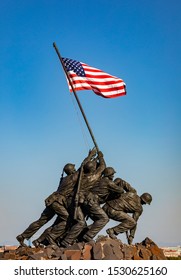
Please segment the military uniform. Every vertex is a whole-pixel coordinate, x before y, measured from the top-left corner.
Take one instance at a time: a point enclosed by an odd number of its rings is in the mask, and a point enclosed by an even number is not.
[[[56,244],[59,239],[62,239],[67,231],[71,227],[74,222],[73,219],[75,206],[75,202],[74,201],[76,193],[80,172],[81,166],[75,173],[70,175],[67,177],[65,177],[59,186],[57,190],[57,192],[60,197],[64,197],[64,202],[66,201],[66,203],[61,203],[61,213],[56,213],[59,215],[58,216],[53,225],[42,234],[37,240],[37,241],[41,243],[45,238],[51,244]],[[88,162],[89,162],[94,154],[95,154],[95,150],[93,149],[94,150],[90,151],[88,157],[83,160],[82,166],[83,166]],[[76,226],[82,226],[82,224],[85,221],[81,219],[80,222],[78,219],[78,225]],[[49,200],[50,198],[46,199]]]
[[[95,196],[90,192],[91,188],[99,182],[101,178],[103,170],[105,169],[106,165],[103,156],[102,152],[98,152],[98,164],[96,170],[92,172],[88,173],[83,173],[81,180],[81,186],[79,196],[79,200],[78,215],[75,223],[66,235],[65,239],[60,243],[64,246],[67,246],[73,243],[84,229],[87,225],[85,220],[85,216],[89,213],[88,208],[91,203],[92,214],[102,221],[101,225],[100,226],[98,221],[97,227],[101,229],[108,221],[109,220],[105,212],[102,210],[97,201],[97,196]],[[94,203],[94,207],[92,209],[92,203]]]
[[[45,201],[46,207],[42,213],[39,219],[30,224],[26,230],[21,234],[16,237],[18,241],[19,241],[21,245],[25,245],[24,243],[24,239],[28,239],[32,237],[39,229],[53,218],[56,214],[60,217],[62,217],[61,223],[62,221],[61,233],[65,227],[65,220],[67,220],[69,215],[65,201],[68,196],[69,193],[70,195],[69,200],[71,200],[71,196],[73,195],[75,185],[78,179],[80,171],[80,167],[77,171],[72,174],[68,175],[61,180],[58,188],[57,191],[50,195]],[[84,163],[90,160],[95,153],[93,149],[91,152],[90,150],[88,157],[84,158]],[[49,233],[50,229],[45,232],[44,232],[40,239],[43,240],[47,233]],[[56,223],[60,222],[60,218]]]
[[[88,241],[93,239],[98,233],[109,221],[109,217],[101,206],[101,204],[103,204],[108,200],[109,200],[110,195],[112,197],[119,195],[120,196],[123,192],[123,190],[111,180],[107,177],[103,177],[100,181],[98,185],[94,186],[91,190],[91,192],[86,196],[85,197],[82,207],[89,217],[93,220],[93,224],[90,225],[88,230],[83,237],[83,239]]]
[[[89,189],[89,193],[85,188],[84,192],[82,186],[82,191],[80,195],[80,201],[81,209],[84,215],[90,217],[93,221],[93,223],[87,227],[87,231],[85,231],[85,233],[82,237],[83,241],[88,241],[92,240],[105,225],[109,222],[109,218],[103,208],[102,210],[101,204],[105,203],[109,198],[110,194],[113,198],[114,195],[120,195],[123,193],[123,189],[119,186],[117,185],[111,180],[107,177],[103,177],[90,188]],[[84,228],[79,228],[79,230],[75,236],[73,231],[72,231],[66,236],[62,243],[64,245],[70,244],[78,237],[78,233],[79,231],[79,235],[83,229]]]
[[[126,231],[130,230],[130,235],[133,239],[136,230],[137,222],[138,219],[142,213],[143,209],[140,197],[134,192],[129,192],[122,194],[119,198],[109,201],[103,206],[103,210],[107,213],[108,217],[116,221],[122,222],[116,226],[109,229],[107,231],[112,230],[116,236],[120,233],[126,232]],[[133,213],[132,217],[127,213]]]

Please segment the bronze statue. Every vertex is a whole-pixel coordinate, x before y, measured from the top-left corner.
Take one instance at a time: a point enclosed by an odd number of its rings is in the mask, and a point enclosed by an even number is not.
[[[61,243],[61,245],[66,247],[66,246],[70,245],[74,242],[81,232],[86,226],[85,216],[80,206],[81,196],[82,189],[85,188],[87,192],[89,192],[89,188],[94,184],[101,178],[103,170],[105,169],[105,162],[103,158],[103,154],[99,151],[98,154],[96,158],[91,161],[87,161],[87,163],[83,166],[83,170],[82,175],[79,181],[80,185],[80,187],[77,191],[75,197],[75,203],[78,202],[78,203],[75,209],[76,211],[76,216],[73,212],[71,216],[72,223],[70,224],[69,222],[69,227],[70,227],[64,239]],[[59,227],[59,225],[55,225],[52,229],[50,235],[55,239],[53,240],[60,238]]]
[[[22,233],[16,237],[22,247],[27,245],[24,242],[25,239],[29,239],[44,225],[48,222],[57,214],[63,217],[63,221],[62,221],[64,228],[66,224],[65,220],[66,221],[69,215],[66,209],[66,201],[65,197],[68,193],[72,193],[79,176],[80,168],[76,171],[75,169],[75,165],[70,163],[65,165],[62,174],[65,172],[68,175],[62,179],[62,175],[61,178],[59,186],[56,192],[55,192],[46,199],[45,202],[46,207],[42,213],[39,219],[30,224],[26,230]],[[83,163],[85,164],[88,161],[94,156],[96,152],[94,148],[91,152],[90,150],[89,153],[88,157],[84,159]],[[37,244],[38,240],[37,239],[36,245],[39,245]],[[61,195],[57,194],[60,193]]]
[[[33,243],[37,247],[41,244],[45,245],[50,244],[67,247],[77,240],[88,242],[94,238],[98,233],[108,222],[111,219],[122,222],[118,226],[108,229],[107,232],[111,238],[115,238],[119,233],[131,231],[128,237],[128,243],[131,244],[136,230],[137,221],[143,210],[142,205],[146,203],[150,204],[152,199],[151,194],[145,193],[139,197],[135,189],[126,182],[120,178],[116,178],[113,182],[115,171],[112,167],[107,167],[102,152],[100,152],[94,136],[82,107],[71,80],[63,58],[61,56],[55,43],[53,44],[64,70],[70,86],[86,124],[94,144],[95,148],[91,150],[77,171],[74,164],[68,162],[64,167],[57,191],[53,192],[45,201],[45,208],[38,220],[31,223],[25,231],[16,237],[22,247],[27,245],[23,241],[31,237],[44,225],[57,215],[55,222],[42,233]],[[88,216],[94,222],[87,227],[86,219]],[[133,213],[132,217],[127,213]],[[64,171],[67,176],[63,177]],[[97,152],[97,158],[95,156]]]
[[[50,196],[45,199],[45,208],[38,220],[30,224],[28,228],[21,234],[16,237],[21,246],[26,246],[24,240],[29,238],[56,215],[57,217],[53,224],[44,231],[33,243],[36,248],[42,244],[46,246],[49,244],[67,247],[78,241],[90,242],[108,222],[111,219],[122,222],[113,228],[106,229],[110,238],[115,238],[120,233],[127,232],[128,244],[132,243],[136,229],[137,221],[143,210],[142,205],[147,203],[150,204],[152,199],[151,194],[145,193],[139,197],[135,189],[128,183],[121,178],[117,178],[113,181],[115,170],[111,167],[107,167],[102,152],[98,151],[94,148],[89,153],[80,166],[77,171],[74,164],[69,163],[64,166],[59,185],[57,191],[53,192]],[[86,218],[90,218],[93,222],[87,227]],[[65,171],[66,176],[62,177]],[[133,214],[131,218],[129,212]]]
[[[126,232],[127,234],[128,244],[131,244],[134,238],[138,220],[143,211],[143,209],[142,205],[145,204],[150,204],[152,200],[152,196],[148,193],[144,193],[140,196],[138,196],[136,192],[129,191],[129,192],[122,194],[119,198],[109,201],[107,201],[105,205],[103,207],[104,211],[107,213],[108,217],[116,221],[122,222],[121,223],[114,227],[110,228],[106,231],[111,238],[115,238],[118,234]],[[132,213],[133,215],[129,215],[129,213]],[[128,231],[130,231],[129,235]]]
[[[80,168],[75,173],[75,167],[71,164],[67,164],[64,168],[64,172],[72,172],[71,176],[67,177],[60,183],[58,188],[56,192],[49,196],[45,201],[46,203],[54,205],[55,201],[59,201],[59,205],[60,209],[55,213],[58,215],[55,221],[52,226],[45,230],[37,239],[32,242],[37,248],[41,244],[47,244],[55,245],[59,244],[59,242],[64,236],[69,229],[74,223],[74,212],[76,207],[75,202],[75,197],[77,194],[77,186],[80,182],[81,172],[82,168],[89,162],[93,160],[96,153],[96,149],[92,149],[89,153],[88,157],[83,161]],[[79,222],[82,223],[82,221]]]
[[[121,188],[113,182],[114,173],[115,173],[114,169],[110,167],[106,167],[102,173],[103,176],[100,179],[93,183],[91,179],[92,184],[87,191],[86,184],[82,186],[81,190],[79,203],[81,212],[80,219],[85,219],[85,216],[89,217],[93,220],[93,224],[88,227],[86,232],[85,228],[86,224],[82,223],[82,227],[79,227],[76,232],[73,227],[70,232],[69,232],[60,244],[66,247],[72,244],[78,237],[83,230],[82,240],[86,242],[91,241],[104,226],[108,223],[109,219],[105,212],[102,208],[100,204],[105,203],[110,195],[116,193],[122,194]]]

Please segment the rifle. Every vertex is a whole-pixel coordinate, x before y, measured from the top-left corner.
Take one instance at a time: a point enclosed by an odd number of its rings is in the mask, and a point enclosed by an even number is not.
[[[79,199],[79,195],[81,184],[82,175],[83,171],[83,163],[80,168],[80,172],[79,177],[77,189],[75,197],[75,204],[74,219],[76,220],[78,217],[78,209]]]
[[[79,194],[82,180],[83,166],[90,160],[95,156],[96,150],[97,150],[98,152],[97,147],[94,147],[93,149],[89,151],[89,154],[87,158],[85,159],[84,160],[81,165],[80,170],[80,172],[78,180],[78,184],[76,193],[75,198],[75,204],[74,219],[76,220],[78,217],[78,210],[79,198]]]

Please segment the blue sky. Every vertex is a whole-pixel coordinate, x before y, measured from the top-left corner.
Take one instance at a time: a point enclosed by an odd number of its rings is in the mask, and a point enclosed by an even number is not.
[[[180,48],[181,50],[180,17],[180,1],[157,0],[124,1],[120,0],[64,1],[51,0],[13,1],[7,0],[0,3],[1,40],[0,61],[0,153],[1,157],[0,164],[0,244],[17,244],[16,235],[20,233],[33,221],[39,217],[44,207],[44,199],[57,188],[63,166],[68,162],[75,162],[77,169],[93,144],[73,98],[69,93],[65,76],[53,47],[55,41],[62,56],[78,60],[123,79],[127,86],[127,96],[111,99],[104,99],[89,91],[77,92],[99,147],[104,154],[107,166],[113,166],[117,172],[115,177],[121,177],[135,187],[140,195],[144,192],[150,192],[153,197],[152,205],[144,207],[144,211],[139,221],[134,242],[141,242],[147,235],[159,245],[181,245],[181,190],[180,186],[181,176],[181,125]],[[119,238],[125,241],[125,236],[120,234]],[[106,227],[101,233],[105,234]],[[112,220],[109,225],[113,225]]]

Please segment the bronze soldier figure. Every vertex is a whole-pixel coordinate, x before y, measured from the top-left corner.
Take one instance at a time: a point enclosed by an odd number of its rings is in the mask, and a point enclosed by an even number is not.
[[[114,169],[111,167],[106,167],[103,172],[103,176],[99,182],[99,183],[94,185],[91,189],[90,193],[86,194],[85,192],[85,196],[82,205],[83,210],[87,215],[89,217],[93,220],[93,224],[89,225],[88,230],[83,236],[83,240],[86,241],[91,241],[105,225],[109,222],[109,218],[104,210],[102,209],[101,204],[104,204],[106,201],[115,196],[120,195],[123,193],[123,189],[113,181],[114,175],[116,173]]]
[[[121,195],[119,198],[109,201],[108,200],[104,206],[103,205],[103,210],[107,213],[108,217],[116,221],[122,222],[121,223],[114,227],[110,228],[106,231],[110,237],[111,238],[115,239],[118,234],[130,231],[130,233],[127,238],[128,238],[128,244],[131,244],[134,238],[138,220],[143,211],[143,209],[142,205],[145,204],[150,204],[152,200],[152,196],[148,193],[144,193],[140,196],[139,196],[134,192],[130,191]],[[129,213],[132,213],[133,215],[129,215]]]
[[[113,181],[115,170],[111,167],[106,167],[102,173],[103,177],[99,180],[90,186],[87,192],[86,188],[87,184],[83,184],[81,189],[80,198],[79,202],[82,215],[80,216],[83,217],[88,216],[94,221],[93,224],[87,227],[87,231],[83,235],[82,240],[86,242],[91,241],[104,226],[108,223],[109,219],[107,215],[100,205],[105,202],[111,193],[123,193],[119,186],[116,185]],[[73,227],[70,232],[69,232],[60,244],[66,247],[70,245],[77,239],[79,235],[84,229],[80,227],[75,233]]]
[[[42,226],[48,222],[57,214],[62,217],[63,217],[63,222],[64,226],[65,226],[67,218],[68,218],[68,214],[66,210],[66,201],[64,196],[60,196],[57,194],[59,193],[62,186],[62,189],[67,190],[73,189],[76,183],[79,176],[80,168],[76,171],[75,169],[75,165],[70,163],[65,165],[63,171],[68,175],[60,180],[59,188],[58,186],[57,192],[55,192],[51,195],[45,200],[46,207],[42,213],[39,219],[30,224],[27,229],[16,237],[22,247],[27,245],[24,242],[25,239],[30,239]],[[90,160],[95,153],[95,149],[91,150],[93,151],[89,151],[88,157],[82,162],[85,163]],[[38,245],[37,242],[36,245]]]
[[[96,153],[96,149],[92,149],[89,153],[88,157],[82,162],[81,166],[78,170],[78,172],[74,172],[72,176],[64,179],[59,186],[57,191],[56,194],[57,198],[60,202],[60,205],[61,211],[57,212],[56,214],[58,215],[55,221],[52,226],[45,230],[37,239],[33,241],[33,243],[37,248],[42,242],[42,244],[47,243],[53,245],[57,245],[59,241],[59,239],[62,239],[65,234],[69,228],[70,228],[73,222],[74,204],[75,195],[77,187],[77,185],[79,182],[81,174],[81,169],[87,162],[91,161],[94,157]],[[46,199],[46,203],[50,204],[56,200],[56,197],[52,199],[52,196],[54,196],[54,192],[51,196]],[[71,168],[71,164],[67,164],[65,167],[67,171]],[[78,178],[77,175],[74,174],[78,174]]]
[[[79,190],[77,191],[75,187],[74,189],[75,190],[72,198],[71,196],[71,200],[69,196],[70,205],[68,212],[69,210],[69,221],[68,225],[65,230],[67,230],[63,233],[67,236],[64,238],[70,238],[73,242],[75,238],[73,237],[79,235],[80,231],[86,226],[85,218],[84,215],[79,206],[77,208],[76,204],[76,200],[79,200],[80,193],[79,195]],[[98,154],[96,158],[91,161],[87,161],[83,167],[84,172],[79,180],[81,183],[86,184],[87,189],[101,177],[102,172],[105,168],[105,162],[103,158],[103,154],[99,151]],[[47,232],[47,234],[46,238],[50,243],[51,244],[55,244],[63,237],[61,227],[61,223],[57,222],[57,223],[53,225],[49,232]],[[56,219],[61,219],[61,216]],[[76,214],[75,216],[75,212],[76,210]]]

